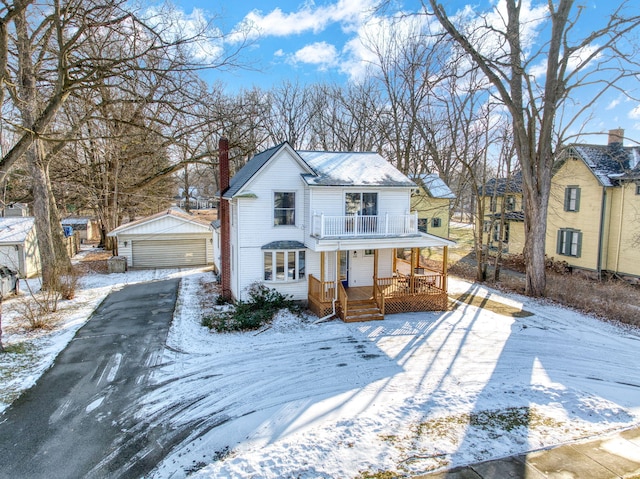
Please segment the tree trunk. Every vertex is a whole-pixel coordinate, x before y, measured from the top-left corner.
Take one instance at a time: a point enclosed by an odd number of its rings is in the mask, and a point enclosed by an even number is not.
[[[6,352],[5,351],[2,341],[2,296],[0,296],[0,353]]]
[[[51,189],[44,159],[45,155],[42,143],[38,136],[38,129],[33,127],[38,116],[38,100],[36,76],[32,59],[32,47],[28,32],[25,11],[15,17],[19,64],[20,68],[20,83],[18,87],[21,101],[19,105],[23,124],[26,130],[31,131],[32,141],[25,154],[32,181],[33,210],[40,254],[42,271],[42,287],[46,288],[56,283],[56,276],[62,272],[60,268],[70,266],[66,248],[59,257],[55,243],[61,242],[61,237],[55,240],[52,225],[52,216],[58,220],[56,232],[61,236],[61,229],[57,212],[50,207],[55,202],[51,196]]]
[[[526,270],[526,294],[530,296],[539,297],[545,295],[546,283],[545,260],[546,224],[548,200],[537,197],[538,202],[534,204],[534,200],[528,194],[526,187],[523,192],[529,205],[525,210],[525,237],[524,258]]]

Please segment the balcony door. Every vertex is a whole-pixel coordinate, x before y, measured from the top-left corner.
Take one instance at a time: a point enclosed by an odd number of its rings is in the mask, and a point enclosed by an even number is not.
[[[377,193],[351,192],[345,193],[345,216],[354,216],[359,218],[350,218],[346,219],[345,231],[360,233],[374,233],[377,228],[377,224],[376,217],[378,213],[378,198]]]
[[[349,192],[345,194],[345,215],[374,216],[378,215],[378,206],[377,208],[378,200],[377,193]]]

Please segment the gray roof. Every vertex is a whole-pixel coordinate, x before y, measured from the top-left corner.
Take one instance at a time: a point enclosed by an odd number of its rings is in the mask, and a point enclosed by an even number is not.
[[[576,144],[570,145],[563,159],[564,160],[574,152],[582,159],[603,186],[615,186],[621,179],[640,179],[640,147],[625,147],[617,143],[609,145],[600,145]]]
[[[284,240],[282,241],[276,241],[266,244],[261,247],[262,250],[291,250],[304,249],[306,248],[304,244],[298,241],[288,240]]]
[[[451,199],[456,199],[455,195],[444,181],[435,173],[429,174],[421,174],[414,180],[418,185],[422,186],[429,195],[434,198]]]
[[[518,171],[508,178],[494,178],[488,181],[484,186],[479,189],[480,194],[484,196],[504,196],[505,194],[516,193],[522,193],[522,175],[521,171]]]
[[[416,184],[376,152],[337,152],[315,151],[299,151],[298,153],[307,164],[312,168],[316,175],[303,175],[304,180],[312,186],[386,186],[416,187]]]
[[[223,194],[223,198],[231,198],[240,191],[241,188],[287,143],[284,142],[255,155],[231,178],[229,187]]]

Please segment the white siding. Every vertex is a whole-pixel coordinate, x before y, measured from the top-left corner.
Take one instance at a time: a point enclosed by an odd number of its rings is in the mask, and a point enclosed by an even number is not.
[[[345,197],[346,192],[378,192],[378,215],[390,214],[403,215],[410,212],[411,188],[357,188],[335,187],[315,187],[312,193],[312,201],[310,207],[311,213],[323,213],[329,216],[340,216],[344,215]]]
[[[355,250],[357,256],[354,256],[354,250],[349,251],[349,286],[354,287],[369,286],[373,285],[374,258],[374,254],[369,255],[365,255],[365,250]],[[392,276],[393,254],[393,249],[382,249],[378,251],[378,277],[388,277]]]
[[[39,274],[41,269],[41,262],[35,227],[27,234],[23,247],[24,248],[22,254],[24,255],[25,275],[30,278]]]
[[[0,246],[0,265],[8,268],[19,273],[20,277],[30,278],[36,276],[40,273],[40,258],[38,244],[36,238],[35,228],[33,228],[27,233],[23,242],[19,244],[8,244]]]
[[[349,287],[371,286],[373,283],[374,255],[365,256],[364,250],[357,250],[353,251],[349,251]]]
[[[181,234],[190,233],[201,233],[210,231],[207,226],[179,219],[169,215],[159,218],[141,223],[123,231],[120,235],[138,235],[136,236],[148,235],[150,240],[157,235]]]
[[[234,199],[234,218],[237,222],[236,235],[232,235],[232,244],[237,245],[238,269],[242,273],[236,277],[234,295],[245,300],[245,289],[253,283],[263,280],[263,261],[262,246],[275,241],[296,241],[304,243],[307,218],[305,211],[305,190],[301,175],[304,171],[285,149],[278,156],[271,159],[258,176],[248,183],[245,188],[256,196],[256,198],[242,197]],[[296,192],[295,226],[274,226],[274,192]],[[284,294],[293,295],[294,299],[307,299],[307,283],[305,279],[300,281],[289,283],[264,283],[270,287],[276,288]],[[305,253],[310,256],[310,250]]]
[[[4,245],[0,246],[0,265],[5,266],[10,269],[18,272],[23,276],[26,274],[20,258],[22,246],[12,245]]]

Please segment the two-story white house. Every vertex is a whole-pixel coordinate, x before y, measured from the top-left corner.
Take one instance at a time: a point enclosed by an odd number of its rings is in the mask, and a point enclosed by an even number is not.
[[[382,319],[385,313],[447,309],[446,251],[454,242],[418,231],[418,214],[410,212],[411,194],[417,185],[376,153],[296,151],[286,142],[257,154],[225,185],[226,139],[221,139],[221,219],[214,227],[214,262],[223,279],[223,291],[227,287],[234,299],[245,299],[247,287],[258,281],[308,305],[317,316],[336,314],[346,321]],[[443,267],[436,272],[420,264],[420,248],[444,247]],[[229,284],[224,283],[225,270]],[[225,241],[225,220],[228,237]]]

